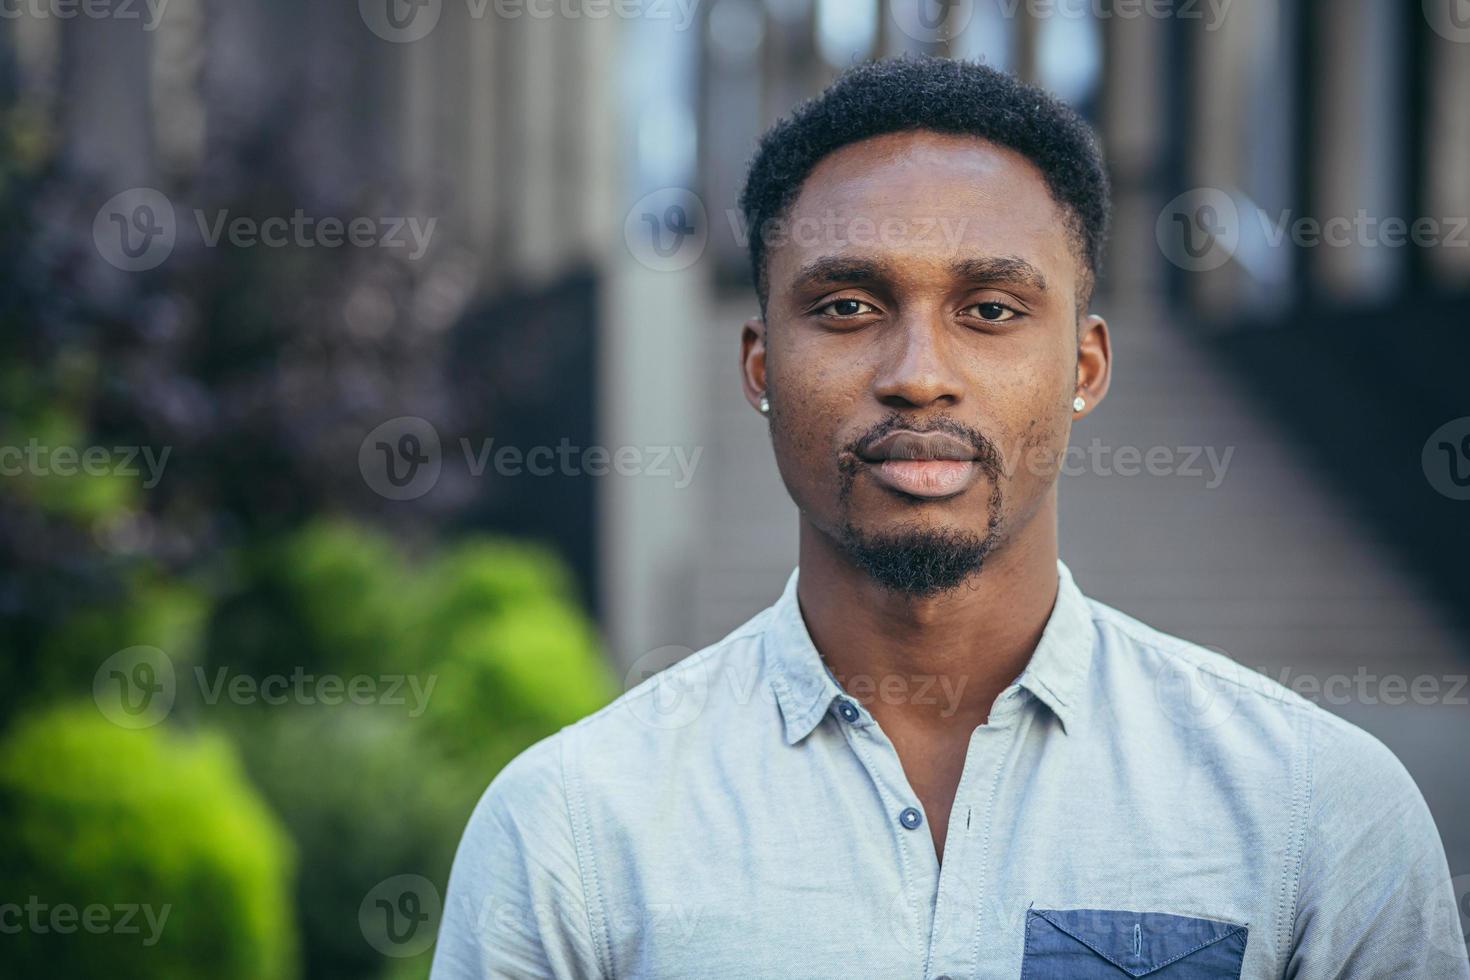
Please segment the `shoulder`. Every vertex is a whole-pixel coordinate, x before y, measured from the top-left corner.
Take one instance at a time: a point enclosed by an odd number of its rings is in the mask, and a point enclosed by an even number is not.
[[[680,658],[678,648],[665,648],[636,660],[625,674],[629,688],[606,706],[533,745],[512,761],[493,779],[480,806],[495,814],[513,805],[545,810],[569,801],[573,808],[588,779],[633,780],[641,773],[660,771],[653,764],[660,756],[695,751],[707,741],[727,739],[731,712],[758,710],[767,698],[768,682],[763,641],[770,609],[766,609],[716,643]]]
[[[1220,652],[1163,632],[1099,601],[1088,599],[1095,633],[1093,666],[1099,684],[1129,688],[1134,696],[1152,699],[1157,709],[1186,729],[1213,732],[1222,738],[1264,725],[1273,737],[1282,737],[1288,730],[1301,739],[1309,739],[1311,729],[1319,722],[1333,718],[1326,711],[1276,681]]]
[[[1401,816],[1424,810],[1423,800],[1411,776],[1391,750],[1374,735],[1323,708],[1272,679],[1222,653],[1165,633],[1102,603],[1088,599],[1096,632],[1094,668],[1101,674],[1100,682],[1136,686],[1135,696],[1152,700],[1154,709],[1188,734],[1195,747],[1208,745],[1221,755],[1245,755],[1258,763],[1291,769],[1299,804],[1307,810],[1308,824],[1322,829],[1369,807]]]

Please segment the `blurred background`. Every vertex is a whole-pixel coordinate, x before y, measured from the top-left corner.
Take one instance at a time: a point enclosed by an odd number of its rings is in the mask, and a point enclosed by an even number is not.
[[[1402,757],[1434,810],[1462,896],[1470,892],[1470,574],[1470,399],[1464,379],[1470,282],[1470,2],[1450,0],[385,0],[310,5],[276,0],[18,0],[0,10],[0,826],[0,953],[19,976],[420,977],[426,974],[449,862],[469,808],[505,760],[773,602],[795,560],[795,513],[777,478],[763,425],[737,387],[738,328],[755,309],[735,199],[760,131],[854,61],[909,52],[984,60],[1055,90],[1100,128],[1116,188],[1115,235],[1096,307],[1112,324],[1117,372],[1108,402],[1078,426],[1062,492],[1062,552],[1084,590],[1158,627],[1219,649],[1373,731]]]

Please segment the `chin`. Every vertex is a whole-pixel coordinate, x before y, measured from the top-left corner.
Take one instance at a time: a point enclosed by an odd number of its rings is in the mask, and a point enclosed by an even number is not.
[[[974,526],[944,522],[904,522],[877,529],[862,528],[852,524],[846,526],[840,539],[843,549],[860,569],[888,591],[915,598],[926,598],[956,589],[980,572],[997,539],[997,532],[983,520]]]

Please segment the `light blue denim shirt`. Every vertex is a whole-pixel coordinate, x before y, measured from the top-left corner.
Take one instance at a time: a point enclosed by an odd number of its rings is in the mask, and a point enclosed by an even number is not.
[[[794,573],[778,602],[717,643],[638,686],[606,708],[528,749],[495,778],[469,822],[452,870],[433,968],[434,980],[494,977],[833,978],[1321,978],[1470,978],[1442,844],[1420,793],[1396,758],[1373,737],[1225,657],[1165,635],[1084,596],[1061,565],[1058,599],[1030,664],[996,701],[988,722],[972,732],[939,863],[922,808],[884,731],[827,671],[801,619]],[[944,706],[952,692],[910,677],[875,681],[875,694]]]

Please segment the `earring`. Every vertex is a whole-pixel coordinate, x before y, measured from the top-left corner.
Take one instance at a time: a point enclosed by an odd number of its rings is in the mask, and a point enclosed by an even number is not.
[[[1074,398],[1073,405],[1074,411],[1080,412],[1084,409],[1086,404],[1084,398],[1079,395]]]
[[[760,396],[758,408],[762,415],[768,415],[770,411],[770,404],[767,396],[763,394]]]

